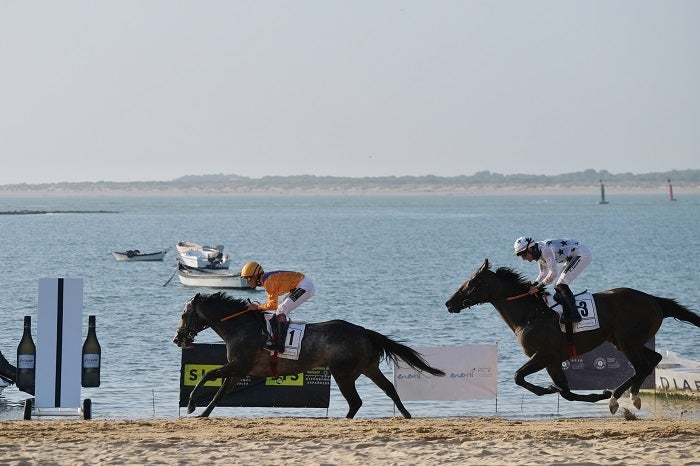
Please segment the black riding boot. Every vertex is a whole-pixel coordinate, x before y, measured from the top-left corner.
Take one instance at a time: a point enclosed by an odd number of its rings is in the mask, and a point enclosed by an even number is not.
[[[0,351],[0,376],[9,381],[14,383],[16,378],[16,368],[11,364],[6,359]]]
[[[288,331],[289,323],[284,315],[280,314],[277,321],[277,331],[276,350],[279,353],[284,353],[285,349],[285,343],[287,331]]]
[[[277,320],[277,316],[275,314],[270,320],[270,331],[271,329],[270,338],[265,343],[265,348],[272,351],[276,350],[277,346],[277,343],[279,339],[279,324]]]
[[[571,291],[568,285],[561,283],[563,284],[556,285],[555,288],[559,295],[559,301],[563,309],[563,314],[560,321],[563,325],[567,322],[580,322],[582,319],[578,311],[573,293]]]

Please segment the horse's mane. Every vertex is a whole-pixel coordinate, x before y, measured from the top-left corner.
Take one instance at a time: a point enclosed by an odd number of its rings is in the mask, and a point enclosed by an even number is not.
[[[495,272],[496,276],[501,279],[508,281],[514,284],[525,286],[529,284],[528,280],[519,273],[512,269],[507,267],[499,267]]]
[[[242,310],[246,308],[249,302],[247,299],[238,298],[230,296],[223,292],[218,292],[207,295],[205,294],[199,294],[199,299],[204,303],[211,305],[220,305],[229,308],[234,311]]]

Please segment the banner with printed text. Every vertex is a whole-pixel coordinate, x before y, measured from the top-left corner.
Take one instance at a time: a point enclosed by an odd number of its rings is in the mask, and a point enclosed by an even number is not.
[[[244,377],[236,386],[233,392],[221,399],[218,406],[239,407],[279,407],[302,408],[328,408],[330,400],[330,373],[328,368],[316,368],[302,373],[277,377]],[[193,344],[192,347],[182,350],[179,407],[187,406],[190,394],[196,385],[207,371],[220,367],[227,362],[225,344]],[[207,406],[222,383],[222,379],[215,379],[206,383],[198,393],[200,395],[196,401],[196,407]]]
[[[611,343],[606,342],[600,346],[580,356],[574,357],[561,364],[571,390],[597,390],[612,389],[620,385],[634,374],[634,369],[625,355],[613,347]],[[641,388],[652,390],[655,386],[655,373],[653,372],[646,378]],[[645,346],[653,350],[656,344],[653,337]]]
[[[446,373],[445,377],[440,377],[422,373],[411,368],[401,361],[394,366],[394,384],[402,401],[438,400],[458,400],[489,399],[497,397],[497,345],[464,345],[462,346],[436,347],[419,347],[415,348],[431,366],[441,369]]]

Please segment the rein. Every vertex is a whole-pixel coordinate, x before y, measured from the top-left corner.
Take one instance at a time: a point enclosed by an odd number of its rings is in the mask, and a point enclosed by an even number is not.
[[[224,322],[224,321],[232,319],[241,315],[248,312],[253,311],[250,309],[246,309],[230,315],[229,315],[220,319],[220,322]]]
[[[530,294],[529,291],[518,295],[517,295],[509,297],[506,298],[507,301],[511,301],[519,299],[527,296]]]

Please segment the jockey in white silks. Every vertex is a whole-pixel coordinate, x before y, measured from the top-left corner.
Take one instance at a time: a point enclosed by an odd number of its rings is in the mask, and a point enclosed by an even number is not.
[[[532,282],[530,292],[537,293],[540,287],[554,283],[556,292],[554,296],[556,300],[562,304],[563,310],[561,322],[581,322],[581,317],[577,309],[574,297],[569,287],[570,283],[590,264],[592,257],[591,250],[575,239],[550,239],[542,241],[534,241],[529,237],[520,237],[514,243],[514,254],[529,262],[536,260],[539,267],[539,273],[536,279]],[[563,268],[558,268],[561,263]]]

